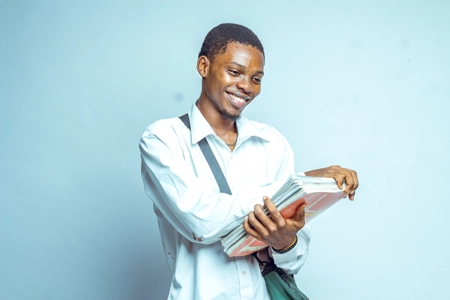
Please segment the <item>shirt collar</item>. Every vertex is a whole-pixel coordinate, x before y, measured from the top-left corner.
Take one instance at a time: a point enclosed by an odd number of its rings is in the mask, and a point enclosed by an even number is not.
[[[191,140],[192,144],[197,143],[204,138],[209,135],[215,135],[214,131],[210,125],[204,117],[194,102],[191,108],[189,115],[191,126]],[[241,115],[239,119],[236,122],[238,130],[238,141],[242,142],[252,137],[257,137],[262,139],[266,141],[269,141],[267,137],[265,136],[264,131],[259,128],[245,116]]]

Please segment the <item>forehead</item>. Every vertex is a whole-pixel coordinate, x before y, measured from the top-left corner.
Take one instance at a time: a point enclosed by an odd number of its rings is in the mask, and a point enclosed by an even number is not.
[[[244,45],[236,42],[232,42],[227,45],[225,52],[217,54],[213,59],[213,63],[224,64],[228,64],[235,63],[244,66],[248,68],[257,69],[262,71],[264,64],[264,57],[262,53],[256,48],[250,45]]]

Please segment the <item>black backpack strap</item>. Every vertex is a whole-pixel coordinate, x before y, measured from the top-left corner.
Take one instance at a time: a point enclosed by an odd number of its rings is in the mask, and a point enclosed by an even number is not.
[[[189,116],[187,113],[179,117],[182,121],[187,127],[190,131],[191,128],[190,123]]]
[[[217,160],[213,153],[211,148],[205,137],[197,143],[198,144],[205,158],[208,163],[218,185],[221,193],[225,193],[231,195],[232,193],[227,181]],[[191,129],[190,122],[188,114],[186,114],[180,117],[179,117],[183,123],[187,126],[188,129]]]

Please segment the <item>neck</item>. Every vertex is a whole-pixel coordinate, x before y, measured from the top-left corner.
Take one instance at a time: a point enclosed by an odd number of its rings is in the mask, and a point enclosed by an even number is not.
[[[207,121],[216,133],[216,134],[220,136],[219,132],[220,133],[230,132],[231,131],[237,133],[236,125],[236,121],[229,118],[224,117],[215,107],[211,107],[211,105],[205,104],[205,101],[198,100],[196,103],[197,107]]]
[[[237,135],[237,130],[236,121],[223,117],[219,111],[213,107],[204,104],[199,99],[196,103],[196,105],[204,117],[210,125],[217,136],[224,141],[227,146],[232,150],[233,150],[236,144],[238,133]]]

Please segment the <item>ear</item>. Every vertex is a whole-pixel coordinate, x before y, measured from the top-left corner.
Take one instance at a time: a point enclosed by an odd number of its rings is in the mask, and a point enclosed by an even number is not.
[[[205,56],[200,56],[197,62],[197,68],[198,72],[202,77],[206,77],[209,71],[210,63],[209,59]]]

